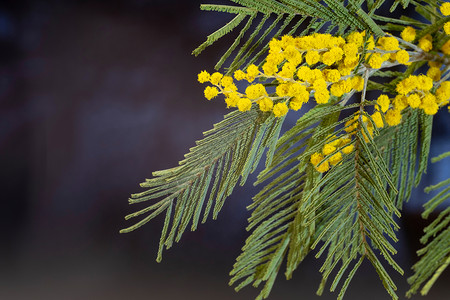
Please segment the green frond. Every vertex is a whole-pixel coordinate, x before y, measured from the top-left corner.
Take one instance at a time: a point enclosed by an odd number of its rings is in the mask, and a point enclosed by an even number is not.
[[[244,184],[249,174],[255,170],[266,148],[272,148],[278,138],[283,119],[253,111],[245,113],[234,111],[225,116],[224,120],[216,124],[213,129],[204,133],[205,138],[197,142],[197,146],[193,147],[181,162],[178,167],[153,173],[155,178],[146,180],[141,186],[149,190],[137,194],[133,194],[130,200],[130,204],[138,203],[164,197],[163,199],[126,217],[128,219],[146,214],[147,216],[134,225],[120,231],[127,232],[135,230],[160,214],[166,211],[166,217],[161,237],[157,260],[160,261],[163,247],[170,248],[174,241],[178,242],[190,222],[192,231],[196,229],[203,210],[203,218],[201,222],[205,222],[212,209],[214,220],[222,207],[227,196],[229,196],[241,177],[241,184]],[[206,197],[209,190],[209,197],[205,206]],[[268,152],[268,163],[272,153]]]
[[[272,179],[253,199],[253,203],[247,208],[253,210],[246,230],[253,230],[252,234],[247,238],[242,254],[238,257],[231,273],[230,285],[239,282],[235,289],[239,290],[249,284],[256,287],[264,281],[264,285],[257,299],[264,299],[268,296],[283,262],[287,262],[285,275],[289,279],[294,271],[310,250],[311,237],[314,233],[314,224],[309,224],[304,217],[304,212],[310,203],[311,199],[306,203],[304,190],[308,191],[320,179],[320,174],[310,165],[303,162],[309,160],[308,154],[303,151],[305,147],[310,148],[318,141],[323,140],[323,134],[318,135],[319,131],[311,132],[306,127],[298,144],[287,152],[283,150],[282,143],[278,142],[275,155],[278,159],[283,151],[283,159],[274,160],[259,176],[258,182]],[[336,120],[338,114],[334,113],[323,120],[318,128],[325,127],[330,131],[330,119]],[[311,117],[303,115],[299,120],[307,119]],[[325,106],[320,109],[326,111]]]
[[[312,249],[320,245],[316,258],[327,252],[327,257],[320,270],[324,276],[318,291],[320,295],[323,291],[328,277],[337,269],[337,274],[332,283],[330,290],[334,291],[345,273],[354,260],[359,259],[343,284],[338,299],[342,299],[349,282],[361,263],[361,258],[367,258],[375,268],[387,290],[393,299],[397,299],[395,292],[396,288],[390,277],[371,248],[377,249],[388,263],[398,272],[404,273],[392,257],[396,250],[387,239],[386,236],[396,243],[397,239],[395,232],[399,227],[393,219],[394,215],[399,216],[399,212],[386,191],[386,186],[395,189],[390,179],[391,174],[381,158],[381,151],[377,150],[376,140],[367,141],[363,136],[370,137],[364,123],[360,123],[363,134],[358,132],[355,144],[355,152],[345,158],[338,167],[333,167],[316,185],[307,197],[317,196],[306,212],[306,216],[315,215],[313,219],[308,222],[316,222],[316,234]]]
[[[450,207],[448,207],[439,213],[438,217],[424,229],[424,236],[420,239],[421,243],[426,245],[417,252],[421,259],[413,266],[414,275],[407,279],[411,286],[410,290],[406,293],[409,298],[419,290],[422,295],[426,295],[444,270],[449,266],[450,262]],[[425,209],[422,215],[423,218],[427,218],[442,203],[450,198],[450,177],[437,184],[426,188],[426,192],[442,189],[440,192],[423,205]],[[448,151],[433,159],[434,161],[438,161],[450,155]]]

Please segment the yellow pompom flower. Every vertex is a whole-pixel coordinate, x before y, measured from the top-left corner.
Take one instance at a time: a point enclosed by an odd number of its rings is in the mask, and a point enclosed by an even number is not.
[[[356,76],[351,78],[351,84],[352,88],[359,92],[363,90],[364,88],[364,81],[363,77],[359,76]]]
[[[281,97],[284,97],[288,95],[290,87],[291,84],[287,83],[282,83],[284,84],[279,84],[276,88],[276,94]]]
[[[247,75],[246,77],[247,81],[251,82],[254,81],[254,80],[259,73],[259,70],[257,66],[253,64],[251,64],[247,69]]]
[[[441,71],[439,67],[431,67],[427,72],[427,74],[426,75],[432,79],[434,81],[439,81],[441,77]]]
[[[326,81],[331,82],[333,83],[338,82],[341,77],[340,72],[336,69],[327,69],[323,71],[323,74],[326,80]]]
[[[338,164],[338,163],[342,161],[342,156],[341,152],[337,152],[337,153],[330,157],[328,161],[329,161],[330,165],[334,165],[333,166]]]
[[[331,85],[330,90],[331,94],[337,97],[341,97],[344,93],[343,86],[342,88],[341,82],[339,82]]]
[[[382,117],[380,112],[379,111],[375,111],[372,115],[371,117],[375,124],[377,128],[381,128],[385,126],[384,125]]]
[[[450,14],[450,3],[446,2],[442,4],[440,8],[441,13],[445,16],[449,16]]]
[[[270,98],[266,97],[258,101],[258,104],[261,111],[266,112],[271,111],[273,107],[273,102]]]
[[[316,170],[321,173],[327,172],[328,171],[330,167],[329,168],[329,163],[330,162],[326,161],[324,162],[320,165],[316,167]]]
[[[269,76],[273,76],[277,71],[278,73],[278,68],[276,64],[271,62],[265,62],[267,63],[263,64],[262,69],[265,75]]]
[[[206,71],[201,71],[198,75],[198,82],[202,83],[209,82],[210,80],[210,74]]]
[[[273,108],[273,112],[276,117],[280,117],[286,115],[288,111],[288,108],[286,104],[284,103],[276,103]]]
[[[442,52],[445,54],[450,55],[450,40],[448,40],[448,41],[444,43],[444,44],[441,48]]]
[[[388,110],[385,116],[386,121],[389,126],[395,126],[401,123],[402,116],[400,111],[395,109]]]
[[[215,87],[207,86],[204,91],[204,96],[209,100],[213,99],[215,97],[219,94],[219,90]]]
[[[233,78],[229,76],[223,76],[223,77],[220,82],[221,85],[225,88],[226,88],[226,89],[231,87],[231,89],[233,89],[232,84],[233,86]]]
[[[405,50],[401,50],[395,53],[395,59],[401,64],[407,64],[409,60],[409,53]]]
[[[237,107],[238,101],[239,101],[241,97],[236,93],[230,93],[226,95],[225,100],[226,105],[227,103],[227,108],[232,107]]]
[[[234,72],[234,78],[239,81],[245,79],[246,77],[245,71],[244,73],[242,70],[238,70]]]
[[[266,96],[267,94],[265,87],[261,84],[257,84],[253,85],[249,85],[246,89],[245,92],[247,97],[250,99],[256,99],[263,96]]]
[[[297,72],[297,76],[299,80],[307,81],[311,82],[314,75],[312,71],[309,67],[305,66],[301,66],[298,70]]]
[[[349,153],[353,152],[354,148],[354,145],[350,145],[342,149],[342,153],[347,154],[351,154]]]
[[[328,103],[330,96],[330,95],[327,89],[318,89],[320,90],[316,90],[314,94],[314,97],[317,103],[320,104]]]
[[[399,50],[399,43],[397,39],[393,37],[380,37],[378,41],[378,43],[381,47],[383,49],[387,51]]]
[[[377,69],[381,68],[382,64],[384,60],[383,59],[379,53],[373,53],[370,57],[368,62],[369,66],[373,69]]]
[[[290,101],[289,106],[289,108],[295,111],[298,111],[302,106],[304,102],[296,98],[294,98]]]
[[[436,94],[437,100],[439,103],[443,103],[447,102],[450,98],[450,81],[444,81],[444,83],[443,81],[438,89],[437,87]]]
[[[252,103],[250,99],[246,98],[240,98],[237,103],[238,110],[243,112],[245,111],[249,111],[251,109]]]
[[[450,33],[450,22],[446,22],[444,25],[444,27],[443,27],[446,34],[449,35]]]
[[[416,31],[413,27],[409,26],[408,26],[404,28],[400,35],[401,35],[401,38],[407,42],[413,42],[416,36]]]
[[[354,57],[355,56],[358,54],[358,46],[354,43],[348,43],[342,46],[344,47],[342,48],[345,55],[346,56]]]
[[[427,36],[422,37],[419,41],[418,46],[425,52],[429,52],[432,48],[432,38],[430,34],[425,35]]]
[[[410,107],[414,108],[418,108],[420,106],[421,102],[421,100],[419,94],[415,93],[414,93],[406,97],[408,103]]]
[[[320,55],[317,51],[313,50],[311,50],[307,52],[305,56],[306,63],[311,66],[319,62],[320,60]]]
[[[362,33],[357,32],[353,32],[349,34],[346,39],[347,39],[347,43],[353,43],[357,45],[358,47],[362,46],[364,41],[364,37]]]
[[[210,78],[210,82],[215,85],[218,85],[220,82],[223,76],[221,73],[217,72],[216,72],[212,74]]]
[[[310,160],[311,163],[315,166],[319,164],[323,159],[324,158],[322,154],[317,152],[313,154],[312,153]]]
[[[401,111],[407,107],[408,105],[407,99],[406,96],[402,95],[397,95],[393,100],[393,106],[395,110]]]
[[[336,150],[336,147],[334,146],[330,143],[329,144],[325,144],[323,147],[322,152],[324,155],[328,155],[332,153]]]
[[[429,93],[428,94],[424,96],[422,100],[422,105],[419,107],[422,108],[424,110],[425,114],[429,115],[433,115],[436,114],[439,108],[439,107],[436,102],[436,98],[433,94]]]
[[[307,91],[306,86],[298,82],[295,82],[289,86],[288,92],[288,96],[292,97],[303,98],[307,92],[309,98],[309,94]]]
[[[384,113],[389,109],[390,101],[389,97],[387,95],[381,94],[377,99],[377,103],[380,107],[381,111]]]

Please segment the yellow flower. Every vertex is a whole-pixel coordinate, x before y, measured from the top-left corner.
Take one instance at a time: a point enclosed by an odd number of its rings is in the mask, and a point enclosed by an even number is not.
[[[229,88],[233,89],[232,84],[233,86],[233,78],[229,76],[223,76],[223,77],[220,82],[220,83],[223,87],[227,89],[228,88]]]
[[[341,97],[344,93],[343,86],[342,88],[341,82],[339,82],[331,85],[330,90],[331,94],[337,97]]]
[[[330,162],[326,161],[324,162],[320,165],[316,167],[316,170],[321,173],[327,172],[329,169],[329,163]]]
[[[324,158],[322,154],[317,152],[313,154],[312,153],[310,160],[311,163],[315,166],[320,163],[323,159]]]
[[[431,78],[432,78],[433,81],[439,81],[441,77],[441,71],[439,67],[431,67],[427,72],[427,76]]]
[[[374,69],[378,69],[382,67],[381,66],[384,60],[383,59],[379,53],[373,53],[370,57],[368,63],[370,67]]]
[[[378,97],[377,102],[380,107],[381,111],[384,113],[389,109],[390,101],[389,97],[386,95],[383,94]]]
[[[422,105],[419,107],[422,108],[424,110],[425,114],[432,115],[436,114],[439,108],[439,107],[436,102],[436,98],[433,94],[429,93],[428,94],[424,96],[422,100]]]
[[[425,52],[429,52],[432,48],[432,38],[430,34],[425,35],[427,36],[422,37],[419,41],[418,46]]]
[[[402,95],[397,95],[393,100],[393,105],[395,110],[401,111],[407,107],[408,105],[407,99],[406,96]]]
[[[378,43],[381,47],[383,49],[387,51],[399,50],[399,43],[397,39],[393,37],[380,37],[378,41]]]
[[[244,112],[245,111],[249,111],[251,109],[252,103],[250,99],[246,98],[240,98],[238,101],[237,106],[239,110],[240,111]]]
[[[330,95],[327,89],[320,89],[315,91],[314,96],[317,103],[320,104],[328,103],[330,96]]]
[[[386,121],[389,126],[395,126],[401,123],[402,116],[400,111],[395,109],[392,109],[388,111],[385,116]]]
[[[278,70],[278,69],[277,65],[271,62],[266,62],[262,67],[262,69],[265,75],[269,76],[273,76]]]
[[[206,71],[201,71],[198,75],[198,82],[203,83],[208,82],[210,79],[210,74]]]
[[[289,92],[290,86],[290,84],[286,83],[281,83],[283,84],[279,84],[276,88],[276,94],[281,97],[287,96]]]
[[[306,63],[311,66],[319,62],[320,60],[320,55],[317,51],[313,50],[311,50],[307,52],[305,56]]]
[[[276,117],[280,117],[286,115],[288,111],[288,108],[286,104],[284,103],[276,103],[273,108],[273,112]]]
[[[449,16],[450,14],[450,3],[446,2],[442,4],[440,8],[441,13],[445,16]]]
[[[374,122],[376,126],[376,127],[380,128],[384,127],[384,125],[382,117],[380,112],[379,111],[375,111],[372,115],[372,119]]]
[[[350,154],[354,149],[354,145],[350,145],[342,149],[342,152],[345,154]]]
[[[351,78],[351,84],[352,88],[359,92],[363,90],[364,86],[364,79],[360,76],[356,76]]]
[[[410,107],[415,108],[419,107],[421,103],[421,100],[419,94],[415,93],[413,93],[407,97],[407,101]]]
[[[304,102],[299,100],[300,99],[294,98],[290,101],[289,106],[289,108],[295,111],[299,111],[297,110],[301,109],[302,105]]]
[[[216,72],[212,74],[210,78],[210,82],[215,85],[218,85],[221,80],[223,76],[221,73],[217,72]]]
[[[436,96],[439,103],[443,103],[449,100],[450,96],[450,81],[445,81],[443,82],[442,82],[439,88],[437,88],[436,92]]]
[[[204,94],[207,99],[210,100],[217,96],[219,92],[219,90],[215,87],[207,86],[204,91]]]
[[[401,50],[395,53],[395,58],[400,64],[404,64],[408,63],[410,57],[409,56],[408,52],[405,50]]]
[[[246,78],[246,74],[241,70],[238,70],[234,72],[234,75],[235,79],[239,81],[244,79]]]
[[[441,48],[441,49],[444,54],[450,55],[450,40],[448,40]]]
[[[330,157],[329,160],[330,165],[334,165],[338,164],[341,160],[342,162],[342,156],[341,152],[337,152],[337,153]]]
[[[314,75],[312,71],[309,67],[305,66],[301,66],[298,70],[297,72],[297,76],[299,80],[307,81],[311,82]]]
[[[444,25],[444,27],[443,27],[446,34],[449,35],[450,33],[450,22],[446,22]]]
[[[247,75],[246,77],[247,81],[252,82],[256,77],[259,73],[258,67],[256,65],[252,64],[247,68]]]
[[[336,150],[336,147],[334,146],[330,143],[329,144],[325,144],[322,150],[322,152],[324,155],[328,155],[332,153]]]
[[[340,72],[336,69],[327,69],[323,71],[323,74],[325,78],[328,82],[338,82],[341,77]]]
[[[271,111],[273,107],[273,102],[270,98],[266,97],[258,101],[259,107],[261,111],[266,112]]]
[[[225,99],[226,105],[227,103],[227,108],[232,107],[237,107],[238,102],[240,98],[240,96],[236,93],[230,93],[226,95]]]
[[[246,89],[245,92],[246,94],[249,99],[256,99],[263,96],[267,95],[267,93],[265,87],[261,84],[257,84],[253,85],[249,85]]]
[[[347,37],[347,43],[353,43],[357,45],[358,47],[362,46],[364,41],[363,37],[364,37],[362,33],[356,32],[351,32]]]
[[[401,33],[401,38],[407,42],[411,42],[414,41],[416,35],[416,31],[413,27],[409,26],[406,26]]]

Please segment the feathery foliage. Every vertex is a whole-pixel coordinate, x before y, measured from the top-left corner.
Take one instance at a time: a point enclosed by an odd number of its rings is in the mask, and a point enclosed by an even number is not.
[[[426,295],[432,286],[442,273],[446,269],[450,263],[450,206],[439,213],[438,217],[424,229],[425,234],[420,240],[422,244],[427,244],[417,252],[421,258],[413,267],[415,274],[407,280],[411,284],[411,288],[406,295],[410,296],[420,290],[421,295]],[[425,210],[421,216],[426,219],[435,211],[437,207],[443,204],[445,200],[450,199],[450,177],[435,185],[430,186],[425,189],[426,193],[437,190],[442,190],[428,201],[424,206]],[[450,151],[444,153],[437,157],[432,159],[432,162],[437,162],[449,156],[450,156]]]
[[[234,33],[235,39],[216,64],[215,69],[225,68],[224,74],[203,72],[199,74],[199,82],[209,82],[215,86],[205,88],[205,97],[210,100],[220,94],[225,95],[228,107],[238,107],[204,135],[176,167],[156,172],[141,185],[146,191],[131,196],[130,204],[154,201],[147,207],[127,216],[128,219],[144,215],[142,220],[120,232],[135,230],[160,214],[166,213],[156,261],[161,261],[163,248],[170,248],[174,241],[178,242],[188,226],[193,230],[211,214],[214,220],[236,185],[245,183],[250,173],[254,172],[266,152],[265,169],[259,173],[255,184],[262,186],[247,209],[252,210],[247,229],[250,233],[231,272],[230,284],[239,290],[250,284],[256,287],[263,285],[257,299],[267,298],[282,267],[287,280],[292,278],[294,272],[309,253],[325,258],[320,270],[323,277],[316,294],[321,295],[328,285],[331,292],[339,290],[338,299],[342,299],[352,279],[365,259],[370,262],[392,299],[398,299],[395,285],[385,265],[402,275],[404,270],[395,262],[398,223],[403,205],[411,196],[427,169],[431,141],[433,118],[439,108],[448,104],[450,96],[450,39],[445,28],[450,31],[450,4],[447,15],[442,1],[385,0],[322,0],[232,0],[233,5],[203,4],[201,10],[231,14],[233,19],[210,35],[192,54],[197,55],[226,35]],[[420,290],[425,294],[450,262],[450,208],[445,208],[426,229],[421,242],[427,245],[419,251],[420,260],[413,268],[415,273],[408,281],[412,284],[408,297]],[[297,123],[280,135],[286,112],[290,109],[297,110],[299,92],[290,88],[300,82],[308,96],[314,96],[317,105],[298,115]],[[425,190],[444,189],[425,204],[424,219],[449,197],[450,178]],[[302,43],[309,43],[320,34],[323,39],[333,35],[342,39],[329,48],[323,46],[306,51],[300,50]],[[390,13],[413,7],[419,19],[403,15],[399,18],[384,14],[381,8],[387,5]],[[355,60],[338,59],[327,63],[325,56],[335,50],[350,58],[351,48],[356,49]],[[236,80],[246,79],[250,84],[245,93],[239,93],[233,82],[233,73]],[[304,77],[322,76],[322,86]],[[292,48],[302,53],[294,65],[292,52]],[[329,74],[338,71],[338,80],[328,78]],[[450,156],[448,151],[435,160]],[[368,99],[381,92],[379,99]],[[285,56],[274,64],[281,52]],[[416,76],[428,68],[427,75]],[[316,75],[305,75],[308,69]],[[329,95],[325,102],[319,97]],[[312,60],[316,51],[317,61]]]

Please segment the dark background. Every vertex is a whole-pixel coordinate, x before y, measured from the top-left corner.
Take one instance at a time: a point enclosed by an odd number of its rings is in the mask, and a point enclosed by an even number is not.
[[[138,185],[154,171],[174,166],[212,124],[221,120],[226,110],[222,100],[207,102],[202,95],[203,86],[196,82],[196,74],[202,69],[211,70],[233,37],[228,37],[196,58],[190,54],[207,36],[231,18],[226,14],[199,11],[200,1],[118,1],[2,1],[0,5],[0,184],[1,192],[0,299],[253,299],[258,291],[250,287],[236,294],[228,285],[228,275],[247,234],[244,229],[249,212],[245,209],[256,190],[250,183],[244,188],[237,188],[225,205],[217,221],[210,221],[193,233],[185,233],[180,244],[165,252],[162,264],[154,262],[163,219],[158,218],[134,233],[119,235],[119,230],[132,224],[122,218],[137,208],[127,205],[128,194],[141,191]],[[404,211],[396,258],[409,277],[424,224],[419,215],[422,203],[430,197],[418,192]],[[308,258],[288,282],[281,273],[269,299],[315,299],[315,291],[320,281],[319,265],[314,258]],[[390,299],[370,265],[365,262],[348,289],[346,299]],[[432,152],[437,154],[449,149],[449,114],[443,111],[436,119]],[[422,187],[449,176],[449,163],[430,166]],[[445,299],[449,294],[447,270],[425,299]],[[401,300],[407,288],[406,279],[394,274]],[[335,299],[337,295],[328,293],[319,299]]]

